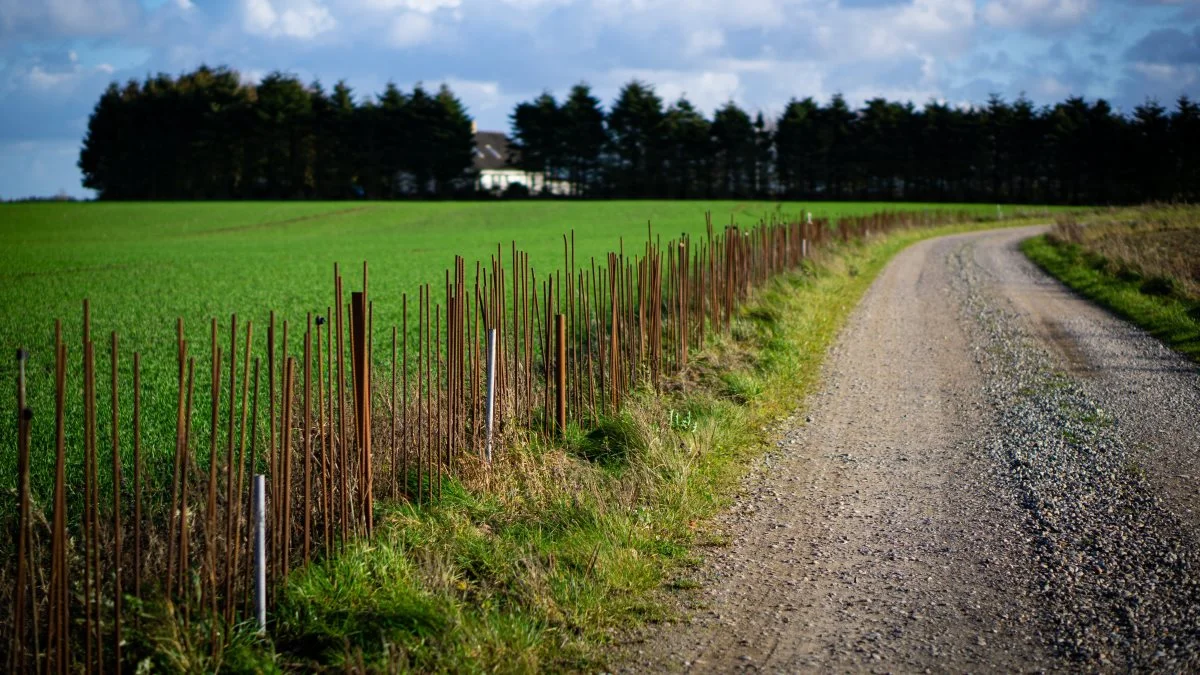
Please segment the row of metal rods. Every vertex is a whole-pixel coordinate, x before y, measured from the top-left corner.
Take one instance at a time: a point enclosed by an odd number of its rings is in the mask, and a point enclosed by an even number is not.
[[[69,515],[67,475],[68,350],[58,321],[55,330],[55,461],[49,558],[36,551],[29,482],[30,411],[26,399],[26,354],[19,355],[17,556],[9,668],[65,672],[77,664],[90,673],[124,669],[125,594],[142,599],[148,583],[173,600],[186,629],[195,611],[206,614],[211,652],[217,655],[230,627],[250,610],[252,541],[248,476],[267,474],[269,583],[272,599],[292,570],[373,531],[377,465],[386,471],[390,499],[423,502],[440,498],[463,458],[491,462],[491,432],[562,434],[573,421],[583,427],[619,410],[631,390],[644,385],[660,390],[669,377],[688,367],[690,351],[703,347],[706,335],[727,330],[751,290],[781,272],[797,267],[836,232],[845,237],[959,219],[896,213],[845,220],[834,230],[827,221],[771,219],[749,229],[709,226],[698,242],[686,235],[663,242],[650,231],[642,251],[628,256],[624,248],[577,268],[574,233],[563,237],[563,268],[540,277],[514,241],[507,266],[500,246],[485,264],[476,263],[473,288],[468,291],[466,262],[459,256],[445,276],[444,301],[435,301],[431,284],[418,288],[415,323],[416,350],[411,352],[408,294],[401,295],[402,324],[392,327],[390,390],[381,398],[373,371],[373,304],[368,294],[368,269],[363,265],[362,289],[345,300],[341,273],[335,264],[333,302],[321,317],[308,313],[299,356],[288,351],[289,323],[283,320],[278,341],[274,311],[266,327],[266,452],[260,457],[261,356],[255,352],[253,323],[246,322],[241,346],[236,315],[230,317],[228,349],[219,344],[219,322],[211,320],[207,467],[193,431],[197,359],[176,320],[176,425],[170,490],[168,505],[147,509],[143,497],[140,354],[132,358],[133,523],[124,520],[118,335],[110,334],[111,508],[101,508],[95,350],[89,301],[83,301],[82,382],[84,502],[75,528]],[[34,589],[47,562],[49,581],[38,598]],[[227,396],[223,445],[220,438],[223,391]],[[165,541],[166,551],[147,551],[149,541]],[[83,556],[72,556],[76,528]],[[375,426],[372,413],[382,411],[388,421]],[[376,453],[374,434],[387,439]],[[82,651],[70,642],[82,632]]]

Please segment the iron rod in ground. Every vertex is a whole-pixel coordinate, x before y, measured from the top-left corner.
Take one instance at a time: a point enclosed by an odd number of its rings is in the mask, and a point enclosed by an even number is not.
[[[490,464],[493,459],[493,437],[495,390],[495,367],[497,332],[495,328],[489,328],[487,332],[486,375],[486,397],[485,404],[486,436],[486,459]]]

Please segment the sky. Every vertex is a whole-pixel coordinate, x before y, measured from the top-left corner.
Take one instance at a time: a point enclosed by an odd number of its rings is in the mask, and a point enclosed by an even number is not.
[[[845,95],[852,105],[877,96],[921,104],[934,98],[958,105],[983,102],[991,92],[1010,100],[1021,94],[1042,105],[1074,95],[1107,99],[1125,112],[1152,96],[1169,108],[1181,93],[1200,99],[1200,0],[215,0],[0,0],[0,198],[64,193],[87,198],[76,163],[89,114],[107,84],[160,72],[178,74],[202,64],[230,66],[252,82],[277,69],[329,85],[344,78],[359,97],[378,95],[390,80],[402,87],[448,83],[483,129],[506,130],[513,105],[547,91],[561,97],[574,83],[587,82],[607,105],[632,77],[650,82],[668,102],[684,95],[708,113],[731,99],[747,109],[776,116],[791,97]]]

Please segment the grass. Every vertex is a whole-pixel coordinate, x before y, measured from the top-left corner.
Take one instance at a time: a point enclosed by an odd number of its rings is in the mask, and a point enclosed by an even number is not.
[[[1160,340],[1194,360],[1200,360],[1200,263],[1200,208],[1156,206],[1097,213],[1082,219],[1062,218],[1050,234],[1025,241],[1021,248],[1031,260],[1070,287],[1143,328]]]
[[[166,483],[173,449],[175,405],[174,324],[181,316],[194,352],[206,353],[210,317],[218,317],[227,344],[229,314],[255,322],[256,343],[261,350],[269,311],[292,323],[292,335],[299,336],[306,312],[322,313],[332,300],[332,264],[340,262],[350,290],[357,287],[361,261],[371,262],[371,290],[376,302],[376,338],[381,346],[389,326],[400,322],[400,293],[413,293],[421,283],[439,285],[455,254],[486,262],[498,243],[507,257],[511,240],[527,251],[541,275],[562,265],[562,233],[574,230],[579,262],[615,249],[622,242],[632,247],[644,240],[648,221],[665,237],[705,231],[704,211],[711,211],[718,226],[733,219],[747,225],[775,210],[796,214],[807,208],[819,216],[855,215],[884,209],[956,208],[993,216],[992,206],[857,203],[777,204],[761,202],[643,202],[316,203],[312,202],[17,204],[0,206],[0,353],[0,379],[11,383],[16,376],[12,355],[19,346],[30,350],[29,395],[34,411],[32,485],[39,502],[48,499],[52,479],[53,409],[53,320],[62,318],[70,365],[68,381],[76,393],[81,379],[81,300],[91,299],[99,383],[109,382],[108,336],[114,330],[121,335],[122,426],[128,434],[132,406],[131,377],[132,352],[141,351],[144,456],[151,489]],[[82,415],[77,393],[68,400],[67,447],[71,450],[69,484],[82,485]],[[0,492],[15,489],[15,428],[4,424],[0,431]],[[110,415],[107,395],[99,395],[97,436],[107,439]],[[0,409],[13,409],[16,393],[10,385],[0,392]],[[197,409],[205,409],[207,386],[197,377]],[[207,437],[207,420],[195,420],[196,436]],[[123,449],[127,465],[132,459],[130,442]]]
[[[524,445],[507,452],[493,474],[469,473],[438,507],[389,506],[374,541],[355,543],[334,559],[320,562],[292,577],[284,589],[268,642],[241,638],[223,666],[235,670],[358,668],[453,672],[596,671],[612,664],[614,643],[630,626],[670,616],[662,597],[668,590],[693,587],[688,570],[694,545],[721,543],[708,519],[728,503],[751,458],[765,447],[777,422],[793,413],[818,380],[820,364],[849,314],[885,263],[905,246],[926,237],[971,229],[953,226],[935,231],[908,232],[845,247],[760,289],[736,321],[735,331],[700,352],[685,378],[695,384],[663,397],[640,391],[619,417],[603,421],[595,438],[573,433],[562,446]],[[585,450],[606,447],[601,457]],[[215,664],[194,660],[200,670]]]

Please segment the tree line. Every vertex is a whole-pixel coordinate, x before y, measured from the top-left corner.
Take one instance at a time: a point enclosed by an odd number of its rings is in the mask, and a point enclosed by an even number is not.
[[[623,86],[607,110],[586,84],[575,85],[561,102],[548,92],[516,106],[510,117],[512,164],[576,196],[607,198],[747,198],[905,200],[1097,204],[1200,199],[1200,106],[1183,96],[1169,109],[1151,99],[1124,115],[1106,101],[1072,97],[1053,105],[1037,106],[1023,96],[1011,102],[994,95],[983,105],[957,106],[934,100],[920,106],[875,98],[855,110],[838,94],[825,103],[809,98],[789,100],[778,118],[749,113],[730,101],[708,116],[685,98],[666,104],[651,85],[635,80]],[[328,198],[475,197],[472,122],[462,104],[445,84],[434,93],[419,85],[405,93],[390,83],[382,94],[357,98],[343,81],[329,91],[278,71],[251,85],[227,68],[201,68],[177,78],[163,75],[108,87],[91,115],[79,162],[85,185],[107,199]]]
[[[202,67],[176,78],[164,74],[119,86],[115,82],[105,90],[91,115],[78,164],[83,174],[83,186],[96,190],[101,199],[330,199],[452,196],[473,189],[472,177],[466,174],[474,153],[472,123],[463,105],[445,85],[433,93],[420,85],[406,93],[390,83],[380,95],[358,101],[343,81],[327,92],[318,81],[306,86],[294,76],[274,71],[256,84],[243,83],[235,70]]]

